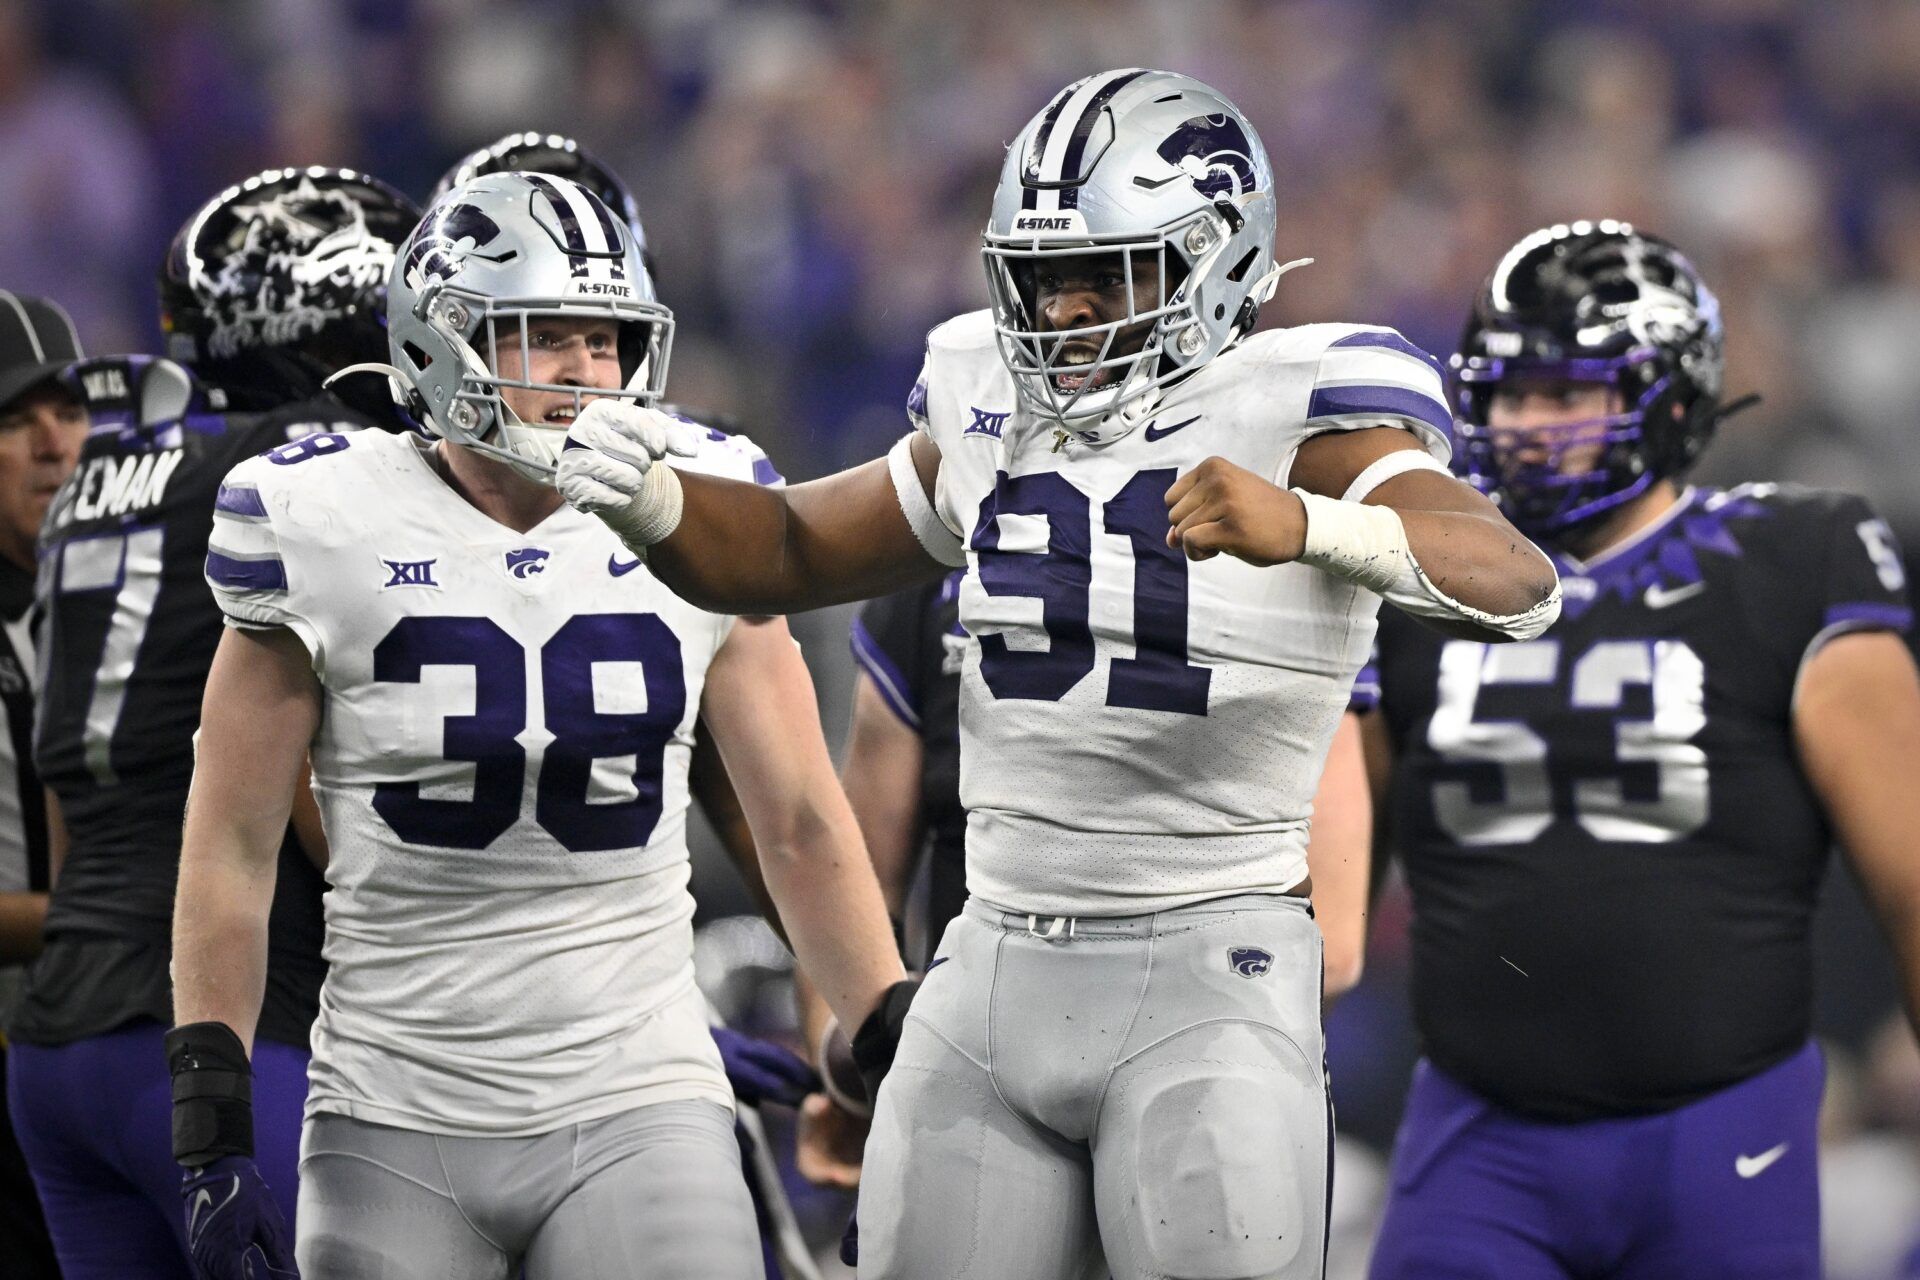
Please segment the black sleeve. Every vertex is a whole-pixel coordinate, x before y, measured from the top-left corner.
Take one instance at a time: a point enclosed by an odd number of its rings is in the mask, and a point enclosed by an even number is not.
[[[1851,494],[1822,495],[1827,517],[1822,539],[1824,558],[1817,584],[1821,613],[1805,647],[1802,660],[1837,635],[1856,630],[1908,630],[1913,622],[1901,549],[1889,525],[1877,517],[1864,500]]]
[[[922,634],[928,611],[927,588],[921,587],[866,601],[850,626],[852,654],[860,669],[871,679],[891,710],[907,725],[917,730],[921,727],[924,664],[920,660]]]

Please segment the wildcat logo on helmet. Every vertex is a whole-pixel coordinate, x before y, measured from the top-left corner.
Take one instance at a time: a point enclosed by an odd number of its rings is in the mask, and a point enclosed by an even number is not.
[[[435,211],[420,226],[408,251],[406,263],[408,276],[422,279],[446,279],[458,273],[468,257],[477,256],[489,262],[503,263],[518,255],[513,249],[497,255],[482,254],[478,251],[499,236],[500,228],[492,218],[472,204],[458,203]]]
[[[1201,195],[1209,199],[1244,196],[1256,190],[1256,171],[1252,156],[1254,145],[1238,121],[1225,114],[1196,116],[1181,124],[1157,149],[1157,155],[1188,175]]]

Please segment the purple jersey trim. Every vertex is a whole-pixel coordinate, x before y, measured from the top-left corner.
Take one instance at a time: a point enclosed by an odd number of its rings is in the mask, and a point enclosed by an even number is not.
[[[216,511],[243,517],[266,518],[268,514],[258,489],[248,486],[231,485],[223,483],[218,490],[215,507]]]
[[[1379,669],[1375,663],[1369,661],[1357,674],[1350,693],[1348,711],[1358,713],[1364,713],[1372,710],[1378,706],[1381,696]]]
[[[921,719],[908,683],[899,669],[880,647],[861,621],[857,617],[850,627],[850,644],[855,662],[871,679],[887,705],[904,724],[917,731],[921,726]]]
[[[238,559],[210,550],[207,556],[205,570],[207,577],[219,586],[240,590],[259,591],[284,591],[289,588],[283,562],[277,557],[249,560]]]
[[[784,483],[784,478],[769,458],[762,456],[753,460],[753,478],[755,483],[762,485],[772,485]]]
[[[1453,422],[1452,416],[1440,402],[1431,396],[1405,388],[1378,385],[1316,386],[1310,399],[1307,415],[1308,421],[1335,416],[1367,414],[1408,418],[1428,425],[1444,438],[1450,438]]]
[[[1872,602],[1854,602],[1830,606],[1826,611],[1823,630],[1840,625],[1878,626],[1904,632],[1912,627],[1913,609],[1904,606]]]
[[[1336,348],[1363,348],[1374,347],[1390,350],[1419,359],[1437,373],[1441,373],[1441,365],[1436,357],[1392,331],[1371,330],[1352,334],[1329,344]]]

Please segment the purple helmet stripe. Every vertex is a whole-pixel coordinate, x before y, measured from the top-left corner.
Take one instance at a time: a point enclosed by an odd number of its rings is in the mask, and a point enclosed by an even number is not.
[[[1068,98],[1072,96],[1075,87],[1071,85],[1061,91],[1050,104],[1040,126],[1029,145],[1027,165],[1034,175],[1038,176],[1041,161],[1055,123]],[[1037,208],[1038,188],[1030,183],[1023,183],[1022,198],[1022,209],[1033,209]]]
[[[1134,70],[1117,76],[1098,91],[1083,110],[1068,141],[1060,166],[1061,181],[1068,181],[1068,174],[1077,175],[1089,137],[1101,113],[1113,97],[1127,84],[1145,74],[1146,70]],[[1060,192],[1059,208],[1063,209],[1078,208],[1078,185],[1064,187]]]
[[[570,203],[553,183],[542,175],[524,172],[520,176],[546,196],[560,222],[561,230],[567,242],[573,277],[584,277],[589,269],[586,257],[587,248],[582,227]]]
[[[621,250],[623,242],[611,212],[603,202],[589,193],[588,203],[596,216],[609,249],[614,255],[611,260],[612,276],[615,280],[626,280],[625,266]]]

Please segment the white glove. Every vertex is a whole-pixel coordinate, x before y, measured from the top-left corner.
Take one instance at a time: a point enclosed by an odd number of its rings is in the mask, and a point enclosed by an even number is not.
[[[591,399],[568,431],[556,465],[555,485],[566,501],[578,510],[600,517],[636,552],[669,536],[679,521],[683,501],[679,480],[671,467],[655,464],[670,455],[692,457],[698,449],[699,431],[693,424],[660,411],[615,399]]]

